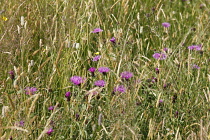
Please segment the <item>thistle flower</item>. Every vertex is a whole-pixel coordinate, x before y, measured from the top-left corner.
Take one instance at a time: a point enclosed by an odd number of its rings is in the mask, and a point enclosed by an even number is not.
[[[103,74],[105,75],[106,73],[110,71],[111,70],[107,67],[101,67],[97,69],[99,70],[98,71]]]
[[[163,60],[167,58],[166,54],[162,53],[155,53],[153,54],[153,58],[154,58],[158,60]]]
[[[35,94],[35,93],[37,90],[37,88],[33,87],[26,87],[25,90],[27,95],[31,95]]]
[[[162,26],[166,28],[170,27],[170,23],[166,22],[165,22],[161,24],[163,25]]]
[[[198,65],[194,64],[192,66],[193,69],[200,69],[200,67]]]
[[[71,93],[72,92],[67,92],[66,91],[65,96],[67,99],[67,101],[70,101]]]
[[[55,131],[51,128],[47,131],[48,136],[49,134],[49,137],[52,133],[53,132]]]
[[[95,76],[94,73],[96,69],[97,68],[92,67],[87,70],[90,72],[91,72],[93,78]]]
[[[82,82],[83,84],[86,79],[87,78],[83,78],[79,76],[74,76],[70,78],[70,81],[75,85],[81,85]]]
[[[122,93],[126,92],[126,88],[122,85],[120,85],[114,88],[114,90],[115,94],[117,91],[118,93]]]
[[[94,59],[91,61],[98,61],[101,57],[101,55],[98,55],[92,58]]]
[[[104,80],[97,80],[99,81],[95,81],[94,84],[95,86],[104,87],[106,83]]]
[[[127,80],[131,78],[132,76],[133,78],[133,73],[126,71],[125,71],[120,74],[122,79],[126,79]]]
[[[202,45],[191,45],[193,46],[188,46],[188,49],[193,50],[200,51],[202,49],[201,46]]]
[[[159,101],[160,104],[164,102],[163,101],[161,98]]]
[[[54,110],[54,106],[51,106],[47,109],[50,110]]]
[[[157,74],[159,74],[160,70],[159,72],[159,68],[155,68],[156,75]]]
[[[164,48],[163,51],[165,51],[167,53],[169,50],[169,48]]]
[[[93,33],[98,33],[103,31],[103,30],[99,28],[95,28],[92,32]]]
[[[116,41],[115,37],[113,37],[109,40],[113,43],[116,43]]]
[[[10,75],[10,77],[13,81],[15,78],[14,71],[10,71],[9,73]]]
[[[19,123],[19,127],[23,127],[24,125],[24,121],[20,121]]]

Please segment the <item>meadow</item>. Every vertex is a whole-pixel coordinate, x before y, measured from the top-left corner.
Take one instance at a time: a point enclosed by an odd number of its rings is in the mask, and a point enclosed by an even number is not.
[[[0,2],[0,111],[0,140],[7,140],[116,140],[210,140],[210,52],[210,0],[76,0],[8,0]]]

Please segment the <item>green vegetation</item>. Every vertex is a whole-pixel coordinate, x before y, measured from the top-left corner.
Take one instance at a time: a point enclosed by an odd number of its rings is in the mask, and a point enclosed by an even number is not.
[[[90,140],[109,139],[118,140],[122,139],[163,140],[182,140],[210,139],[210,73],[210,52],[210,0],[204,0],[106,0],[33,0],[29,1],[17,0],[0,1],[0,106],[0,140],[11,139],[19,140],[28,139],[47,140],[52,139],[63,140],[86,139]],[[105,74],[96,70],[94,74],[87,70],[91,67],[107,67],[111,70]],[[84,78],[77,86],[69,80],[73,76],[80,76]],[[96,87],[93,83],[98,80],[105,80],[105,87]],[[121,74],[126,71],[134,74],[126,80]],[[158,54],[167,56],[163,60],[155,59]],[[91,33],[96,27],[104,31],[97,33]],[[98,61],[92,61],[96,55],[102,56]],[[162,26],[164,22],[170,23],[169,27]],[[113,36],[117,41],[109,41]],[[66,92],[72,93],[68,96]],[[119,89],[119,85],[124,86]]]

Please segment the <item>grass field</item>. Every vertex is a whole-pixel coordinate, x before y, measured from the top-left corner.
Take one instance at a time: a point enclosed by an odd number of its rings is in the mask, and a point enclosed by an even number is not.
[[[210,0],[86,0],[33,0],[29,1],[19,0],[0,1],[0,111],[0,140],[8,140],[83,140],[133,140],[210,140],[210,27]]]

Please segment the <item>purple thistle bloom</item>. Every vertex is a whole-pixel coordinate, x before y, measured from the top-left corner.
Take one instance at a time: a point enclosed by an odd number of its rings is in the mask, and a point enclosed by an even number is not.
[[[53,132],[55,131],[51,128],[47,131],[48,136],[49,134],[49,137],[52,133]]]
[[[163,51],[165,51],[167,53],[169,50],[169,48],[164,48]]]
[[[67,92],[66,91],[65,96],[67,99],[67,101],[70,101],[71,92]]]
[[[104,80],[97,80],[99,81],[95,81],[94,84],[95,86],[104,87],[106,83]]]
[[[91,69],[90,67],[88,71],[92,72],[93,74],[95,72],[96,68],[95,67],[91,67]]]
[[[194,64],[192,66],[193,69],[200,69],[200,67],[198,65]]]
[[[98,33],[103,31],[103,30],[99,28],[95,28],[92,32],[93,33]]]
[[[156,74],[159,74],[159,68],[155,68]]]
[[[103,74],[105,74],[111,70],[107,67],[100,67],[99,69],[98,67],[98,71]]]
[[[188,49],[193,50],[200,51],[201,49],[201,45],[191,45],[193,46],[188,46]]]
[[[133,77],[133,73],[126,71],[125,71],[120,74],[121,76],[121,78],[125,78],[127,80],[132,77]]]
[[[94,73],[96,69],[95,67],[91,67],[91,69],[90,67],[88,71],[90,71],[92,75],[93,78],[95,75]]]
[[[15,78],[14,71],[10,71],[9,73],[10,75],[10,77],[13,81]]]
[[[54,110],[54,106],[51,106],[47,109],[50,110]]]
[[[26,87],[25,90],[27,95],[31,95],[35,94],[35,93],[37,90],[37,88],[33,87]]]
[[[114,92],[117,92],[122,93],[126,92],[126,88],[122,85],[120,85],[114,88]]]
[[[87,78],[83,78],[79,76],[74,76],[70,78],[70,81],[75,85],[81,85],[82,82],[83,84],[86,79]]]
[[[116,41],[115,37],[113,37],[109,40],[113,43],[116,43]]]
[[[101,55],[98,55],[92,58],[94,59],[91,61],[98,61],[101,57]]]
[[[71,92],[66,92],[65,95],[66,99],[67,98],[71,96]]]
[[[77,121],[78,120],[79,120],[80,115],[78,113],[75,115]]]
[[[165,22],[161,24],[163,25],[161,26],[164,26],[166,28],[170,27],[170,23]]]
[[[163,101],[161,98],[159,101],[160,104],[164,102]]]
[[[19,123],[19,127],[23,127],[24,125],[24,121],[20,121]]]
[[[166,54],[162,53],[154,53],[153,56],[153,58],[160,60],[163,60],[167,58]]]

